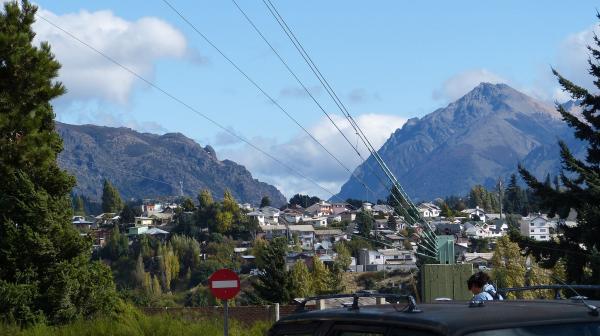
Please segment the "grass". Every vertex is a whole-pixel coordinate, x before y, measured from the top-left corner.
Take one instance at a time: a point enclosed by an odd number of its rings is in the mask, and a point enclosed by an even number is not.
[[[189,335],[218,336],[223,335],[223,325],[220,319],[190,320],[163,314],[148,316],[129,306],[126,306],[122,312],[112,317],[101,317],[90,320],[82,320],[60,326],[52,326],[41,324],[22,329],[22,327],[0,324],[0,335],[29,336],[119,336],[143,336],[150,335],[154,336],[171,335],[185,336]],[[270,323],[260,321],[251,326],[246,326],[230,320],[230,327],[229,332],[230,336],[264,336],[269,327]]]

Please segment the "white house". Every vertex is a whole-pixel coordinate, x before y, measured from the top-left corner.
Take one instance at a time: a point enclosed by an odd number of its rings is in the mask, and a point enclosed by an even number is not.
[[[313,245],[315,242],[315,231],[313,225],[291,225],[288,227],[291,238],[296,234],[298,238],[303,249],[312,249]]]
[[[252,217],[257,219],[259,225],[275,225],[279,223],[280,210],[273,207],[268,206],[259,209],[255,211],[248,213],[247,216]]]
[[[135,216],[134,221],[136,227],[145,226],[149,226],[153,224],[153,219],[148,217],[136,217]]]
[[[422,216],[425,218],[439,217],[440,215],[441,209],[436,205],[432,203],[426,202],[422,203],[417,207]]]
[[[303,221],[304,223],[309,224],[316,228],[327,227],[327,217],[317,217],[313,218],[304,218]]]
[[[474,209],[467,209],[463,210],[463,212],[469,215],[469,219],[479,221],[486,222],[487,218],[485,211],[478,206]]]
[[[554,223],[540,215],[530,218],[523,218],[520,222],[520,228],[522,234],[538,241],[547,241],[551,239],[550,228],[554,227]]]

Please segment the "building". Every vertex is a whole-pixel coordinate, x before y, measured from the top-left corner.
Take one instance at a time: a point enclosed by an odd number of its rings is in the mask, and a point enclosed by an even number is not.
[[[306,224],[312,225],[313,227],[318,228],[322,228],[327,227],[327,217],[317,217],[313,218],[304,218],[303,221]]]
[[[346,239],[347,238],[347,234],[343,233],[342,230],[338,229],[326,229],[324,230],[316,230],[314,231],[316,239],[318,242],[325,241],[330,241],[336,242],[342,239]]]
[[[543,216],[539,214],[532,218],[525,218],[521,219],[520,224],[521,234],[522,234],[538,241],[547,241],[551,240],[551,234],[550,229],[555,227],[556,224]]]
[[[319,201],[319,202],[312,205],[306,208],[305,211],[309,216],[318,217],[331,215],[333,212],[332,204],[329,203],[325,201]]]
[[[486,222],[487,218],[485,211],[478,206],[474,209],[466,209],[462,211],[467,214],[468,214],[470,220],[485,222]]]
[[[247,216],[254,218],[258,221],[259,225],[275,225],[279,223],[280,210],[273,207],[267,206],[254,211],[248,213]]]
[[[427,218],[439,217],[440,215],[441,210],[436,204],[426,202],[424,203],[419,204],[417,208],[422,217]]]
[[[288,226],[289,236],[292,237],[297,236],[301,245],[303,249],[312,249],[315,242],[315,231],[313,225],[302,224],[297,225],[292,225]]]
[[[153,223],[153,219],[148,217],[135,217],[134,221],[135,225],[135,227],[147,226],[151,226]]]

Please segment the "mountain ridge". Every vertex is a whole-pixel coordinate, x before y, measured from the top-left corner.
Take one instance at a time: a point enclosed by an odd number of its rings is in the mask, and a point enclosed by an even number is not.
[[[254,179],[246,168],[230,160],[219,160],[214,149],[208,145],[203,147],[193,140],[180,133],[157,134],[138,132],[129,128],[92,125],[73,125],[56,122],[56,128],[63,139],[64,149],[59,156],[59,165],[77,177],[77,184],[73,192],[95,199],[100,199],[103,178],[107,178],[117,187],[124,198],[148,198],[180,194],[179,184],[183,182],[183,194],[195,198],[200,189],[209,189],[215,198],[220,199],[226,189],[231,191],[234,197],[240,202],[259,204],[262,196],[269,196],[273,204],[278,206],[286,203],[286,199],[275,187]]]
[[[522,163],[539,176],[548,172],[553,174],[558,171],[559,165],[557,139],[561,138],[571,145],[580,146],[555,109],[524,94],[505,84],[481,83],[461,98],[420,118],[412,118],[401,128],[396,130],[380,148],[379,153],[410,196],[417,200],[424,200],[453,195],[464,195],[472,185],[479,184],[493,186],[499,177],[505,178],[516,171],[518,163]],[[369,199],[385,198],[389,192],[378,181],[376,177],[367,167],[378,167],[372,156],[365,163],[357,167],[355,173],[376,192]],[[337,196],[344,199],[364,195],[361,185],[351,178],[342,187]]]

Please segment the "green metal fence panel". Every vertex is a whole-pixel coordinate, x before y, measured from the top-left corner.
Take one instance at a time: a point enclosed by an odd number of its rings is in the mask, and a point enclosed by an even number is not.
[[[468,279],[473,273],[473,268],[472,264],[456,264],[452,265],[434,264],[427,264],[422,266],[421,271],[422,277],[421,281],[423,297],[423,302],[433,302],[437,298],[447,298],[455,300],[469,300],[472,296],[466,285]]]

